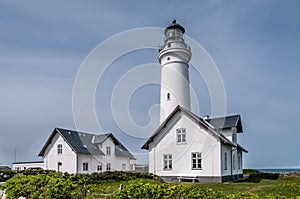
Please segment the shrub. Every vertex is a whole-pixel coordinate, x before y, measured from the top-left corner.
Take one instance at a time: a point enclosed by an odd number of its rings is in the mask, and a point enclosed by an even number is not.
[[[53,173],[49,174],[26,175],[22,174],[17,175],[10,179],[5,183],[5,186],[7,197],[12,199],[17,198],[21,196],[32,199],[39,198],[58,198],[56,199],[65,198],[82,198],[84,195],[83,187],[78,184],[73,182],[70,177],[66,177],[60,173]]]
[[[161,184],[154,184],[139,182],[134,182],[134,183],[124,186],[124,188],[116,193],[112,198],[118,199],[125,198],[141,198],[158,199],[163,198],[161,199],[178,198],[203,198],[207,199],[222,198],[227,198],[222,192],[218,191],[214,191],[213,189],[203,188],[198,188],[192,185],[176,184],[165,183]]]

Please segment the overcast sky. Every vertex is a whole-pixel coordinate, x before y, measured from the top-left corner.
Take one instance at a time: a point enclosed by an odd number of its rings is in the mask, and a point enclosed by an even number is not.
[[[15,150],[17,161],[27,161],[38,160],[37,155],[55,127],[75,129],[72,111],[72,93],[77,74],[81,65],[89,53],[101,42],[113,35],[133,28],[154,27],[165,27],[175,18],[186,30],[186,34],[204,47],[216,64],[223,79],[227,98],[227,114],[241,114],[244,133],[239,135],[239,140],[242,146],[249,150],[244,162],[246,168],[257,168],[300,167],[299,146],[300,134],[297,130],[299,125],[300,86],[300,28],[299,24],[300,14],[300,1],[263,0],[245,1],[102,1],[95,0],[83,1],[72,0],[60,1],[46,1],[34,0],[28,1],[0,0],[0,165],[11,165],[15,160]],[[98,120],[105,132],[112,132],[126,147],[137,155],[139,164],[146,161],[141,154],[147,152],[139,149],[146,139],[137,138],[122,132],[114,120],[110,108],[112,91],[121,76],[136,66],[149,63],[157,63],[157,49],[138,50],[122,56],[111,64],[99,82],[95,96]],[[159,104],[159,86],[150,84],[138,89],[132,96],[129,105],[133,120],[141,126],[149,124],[148,112],[152,104]],[[201,115],[211,114],[211,105],[209,93],[201,76],[191,67],[190,72],[191,84],[197,95]],[[154,80],[159,74],[159,68],[154,73]],[[91,129],[79,129],[87,132]]]

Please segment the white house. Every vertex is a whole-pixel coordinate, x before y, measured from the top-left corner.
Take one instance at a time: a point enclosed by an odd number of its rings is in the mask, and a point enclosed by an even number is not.
[[[242,152],[248,152],[237,143],[236,134],[242,132],[241,120],[239,115],[229,116],[221,118],[214,118],[205,120],[195,115],[182,107],[178,106],[160,126],[141,148],[149,150],[149,172],[153,173],[162,177],[167,181],[178,181],[181,179],[186,179],[197,180],[203,182],[221,182],[235,180],[241,178],[243,174],[242,165]]]
[[[39,156],[43,157],[43,169],[55,170],[60,172],[79,173],[88,173],[112,170],[121,170],[125,171],[130,170],[134,170],[135,158],[111,133],[98,135],[86,133],[59,128],[55,128],[40,152]]]
[[[13,166],[12,169],[15,170],[19,170],[34,169],[43,169],[44,167],[44,162],[42,161],[32,161],[30,162],[13,162]]]
[[[194,114],[190,110],[190,96],[189,75],[188,71],[189,67],[189,62],[192,55],[190,47],[185,42],[184,37],[185,29],[174,20],[164,31],[165,37],[165,42],[158,54],[158,59],[161,65],[160,119],[160,126],[141,148],[149,151],[149,172],[153,173],[162,177],[168,181],[187,179],[202,181],[221,182],[239,179],[243,176],[242,158],[243,152],[248,152],[237,143],[237,133],[243,133],[240,115],[227,116],[218,118],[201,118]]]

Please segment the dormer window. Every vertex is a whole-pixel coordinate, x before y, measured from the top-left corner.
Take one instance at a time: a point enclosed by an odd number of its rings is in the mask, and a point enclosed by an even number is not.
[[[62,144],[58,144],[57,147],[57,154],[60,155],[62,154]]]

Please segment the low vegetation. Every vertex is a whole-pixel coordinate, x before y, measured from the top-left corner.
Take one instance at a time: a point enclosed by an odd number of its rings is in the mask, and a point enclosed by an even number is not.
[[[119,171],[88,174],[78,174],[58,173],[51,171],[39,171],[32,174],[27,173],[16,174],[4,184],[6,190],[7,198],[17,198],[21,196],[32,199],[37,198],[85,198],[89,199],[96,198],[171,198],[225,198],[229,199],[234,198],[295,198],[300,195],[300,173],[296,173],[287,175],[269,174],[253,171],[248,172],[249,178],[243,182],[231,183],[165,183],[158,177],[148,173],[130,172],[125,172]]]

